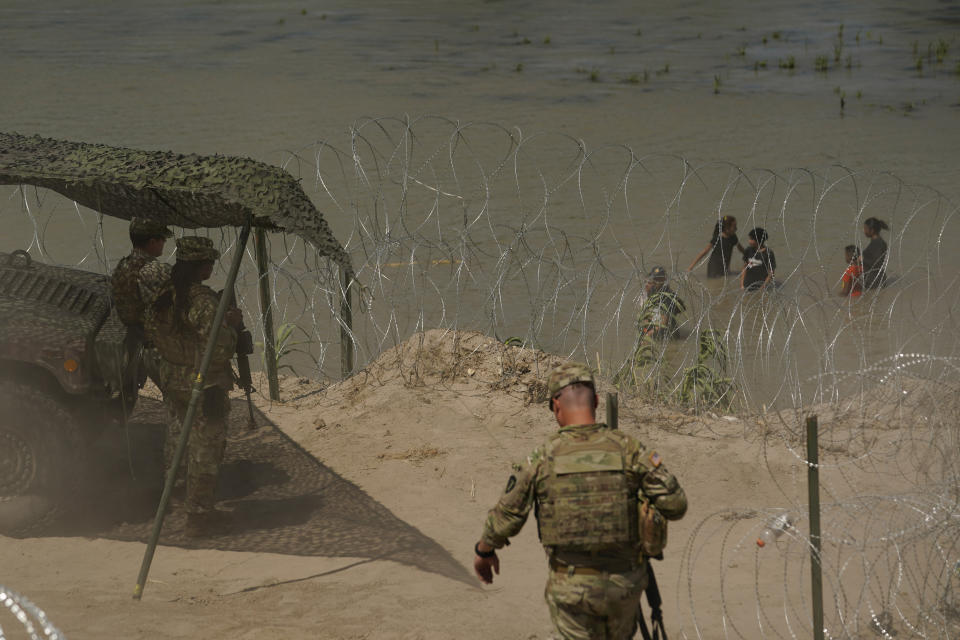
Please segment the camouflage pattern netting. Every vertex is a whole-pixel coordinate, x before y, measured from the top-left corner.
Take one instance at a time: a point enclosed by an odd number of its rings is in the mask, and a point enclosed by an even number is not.
[[[188,155],[159,151],[147,151],[0,132],[0,184],[21,185],[28,184],[51,189],[82,205],[107,215],[123,219],[146,218],[161,224],[189,228],[243,226],[251,215],[255,226],[291,232],[311,243],[321,256],[329,257],[352,275],[349,256],[333,235],[326,221],[304,192],[296,179],[284,170],[252,159],[239,157]]]

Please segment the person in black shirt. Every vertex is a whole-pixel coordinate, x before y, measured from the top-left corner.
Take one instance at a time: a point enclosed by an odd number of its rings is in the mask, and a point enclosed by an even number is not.
[[[712,237],[706,248],[697,255],[686,271],[692,271],[703,258],[709,253],[709,258],[707,264],[707,278],[722,277],[729,274],[732,252],[735,246],[743,255],[744,249],[736,235],[737,225],[736,217],[731,216],[724,216],[715,225]]]
[[[743,255],[744,267],[740,276],[741,289],[748,290],[755,290],[763,288],[774,279],[776,265],[776,260],[773,252],[765,246],[768,235],[762,227],[756,227],[749,232],[749,246]]]
[[[886,280],[885,270],[888,250],[886,241],[880,236],[880,232],[889,228],[885,222],[876,218],[871,217],[864,220],[864,235],[871,240],[862,252],[863,276],[865,288],[877,288],[883,286]]]

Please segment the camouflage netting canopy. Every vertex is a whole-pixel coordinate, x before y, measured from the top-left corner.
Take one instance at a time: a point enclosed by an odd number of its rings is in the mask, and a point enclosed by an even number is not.
[[[254,226],[294,233],[315,246],[321,256],[329,257],[351,273],[349,256],[333,235],[326,221],[304,192],[297,179],[282,169],[246,157],[185,155],[170,152],[147,151],[0,132],[0,184],[27,184],[51,189],[86,207],[116,218],[146,217],[166,224],[188,228],[242,226],[252,217]]]

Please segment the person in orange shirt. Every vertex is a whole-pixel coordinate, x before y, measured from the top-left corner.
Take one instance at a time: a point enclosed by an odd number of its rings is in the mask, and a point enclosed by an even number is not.
[[[857,297],[861,296],[863,287],[863,269],[860,252],[857,246],[853,245],[849,245],[845,247],[845,254],[848,264],[847,268],[842,277],[840,295],[844,297]]]

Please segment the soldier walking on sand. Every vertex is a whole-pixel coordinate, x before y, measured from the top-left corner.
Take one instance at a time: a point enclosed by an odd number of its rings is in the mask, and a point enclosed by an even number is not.
[[[147,335],[153,339],[161,358],[164,401],[170,418],[164,450],[165,469],[170,468],[200,362],[209,337],[219,300],[218,294],[202,283],[210,277],[219,253],[209,238],[190,236],[177,239],[176,263],[172,268],[169,281],[162,287],[147,311]],[[233,387],[233,375],[230,360],[235,351],[239,327],[243,321],[239,309],[233,308],[228,311],[218,335],[212,359],[205,379],[203,396],[194,419],[188,447],[186,491],[187,535],[194,536],[213,533],[224,524],[223,513],[215,508],[217,482],[226,440],[226,422],[229,409],[228,391]]]
[[[145,302],[142,296],[139,283],[144,268],[153,265],[163,268],[157,259],[163,252],[166,240],[173,236],[172,232],[165,226],[149,219],[135,217],[130,221],[129,236],[133,246],[131,253],[120,260],[111,277],[111,285],[113,300],[119,316],[127,329],[126,343],[127,365],[132,372],[136,367],[136,375],[128,375],[123,379],[134,381],[141,387],[147,374],[157,383],[156,372],[152,364],[155,359],[147,356],[152,346],[144,338],[144,320]],[[124,389],[125,394],[135,394],[135,388]],[[143,363],[147,366],[141,367],[141,348],[144,352]]]
[[[654,512],[674,521],[686,513],[687,500],[675,477],[667,471],[659,454],[621,432],[596,423],[595,414],[598,402],[593,375],[585,365],[570,362],[553,369],[548,380],[549,403],[560,429],[522,463],[514,465],[502,497],[486,518],[481,538],[475,546],[474,569],[482,582],[492,584],[494,572],[499,573],[498,550],[522,529],[532,507],[536,506],[539,536],[547,554],[550,570],[545,595],[553,622],[562,639],[600,639],[627,640],[635,635],[639,602],[647,581],[647,559],[641,522]]]

